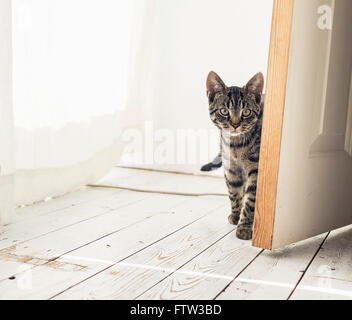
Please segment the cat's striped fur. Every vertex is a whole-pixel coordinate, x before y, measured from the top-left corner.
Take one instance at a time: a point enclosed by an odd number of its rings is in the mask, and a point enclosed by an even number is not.
[[[236,234],[239,239],[248,240],[252,238],[255,207],[261,135],[263,110],[262,95],[264,84],[264,76],[260,73],[256,74],[243,88],[237,87],[227,87],[218,75],[214,72],[210,72],[207,81],[207,92],[209,100],[209,110],[211,119],[216,126],[221,130],[221,151],[217,158],[213,162],[202,168],[201,170],[208,169],[212,170],[223,165],[225,173],[225,177],[231,202],[232,211],[229,217],[229,222],[238,226]]]

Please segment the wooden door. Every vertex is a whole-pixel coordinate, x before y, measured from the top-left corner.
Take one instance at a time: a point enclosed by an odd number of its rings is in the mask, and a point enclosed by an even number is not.
[[[266,249],[275,249],[352,223],[352,108],[351,67],[352,45],[352,0],[275,0],[274,5],[266,101],[263,125],[263,133],[253,245]],[[329,26],[329,13],[333,17],[332,30]]]

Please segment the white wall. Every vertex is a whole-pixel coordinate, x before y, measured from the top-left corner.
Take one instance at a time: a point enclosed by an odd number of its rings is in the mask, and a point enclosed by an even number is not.
[[[229,86],[243,86],[256,73],[260,71],[266,75],[270,36],[272,10],[273,0],[157,0],[155,15],[156,48],[155,53],[157,57],[153,86],[154,102],[153,122],[155,130],[165,128],[174,130],[184,128],[215,130],[209,119],[205,85],[207,75],[210,70],[216,71]],[[173,169],[191,171],[198,171],[199,165],[208,158],[215,156],[218,145],[215,133],[209,145],[209,155],[199,159],[197,164],[173,165],[175,164],[161,165],[155,162],[154,167],[165,169]]]
[[[256,73],[260,71],[266,74],[270,36],[272,8],[273,0],[180,0],[159,0],[158,15],[158,70],[156,82],[157,91],[156,104],[160,126],[168,124],[176,128],[181,126],[202,128],[208,124],[207,105],[205,86],[206,77],[209,71],[213,70],[217,72],[228,85],[243,86]]]

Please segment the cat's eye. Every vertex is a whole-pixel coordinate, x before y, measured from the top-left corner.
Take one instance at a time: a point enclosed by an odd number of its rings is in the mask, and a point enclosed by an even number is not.
[[[227,117],[229,114],[229,110],[225,108],[221,108],[223,109],[220,109],[220,114],[223,116]]]
[[[242,115],[244,118],[248,118],[252,113],[253,112],[249,109],[244,109],[242,113]]]

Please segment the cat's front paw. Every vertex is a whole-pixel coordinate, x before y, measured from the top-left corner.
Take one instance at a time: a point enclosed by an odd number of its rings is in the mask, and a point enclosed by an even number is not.
[[[236,232],[237,239],[238,238],[242,240],[251,240],[253,235],[253,233],[252,228],[251,228],[247,226],[238,226]]]
[[[229,223],[233,225],[237,225],[239,221],[239,215],[235,214],[231,214],[228,218]]]

